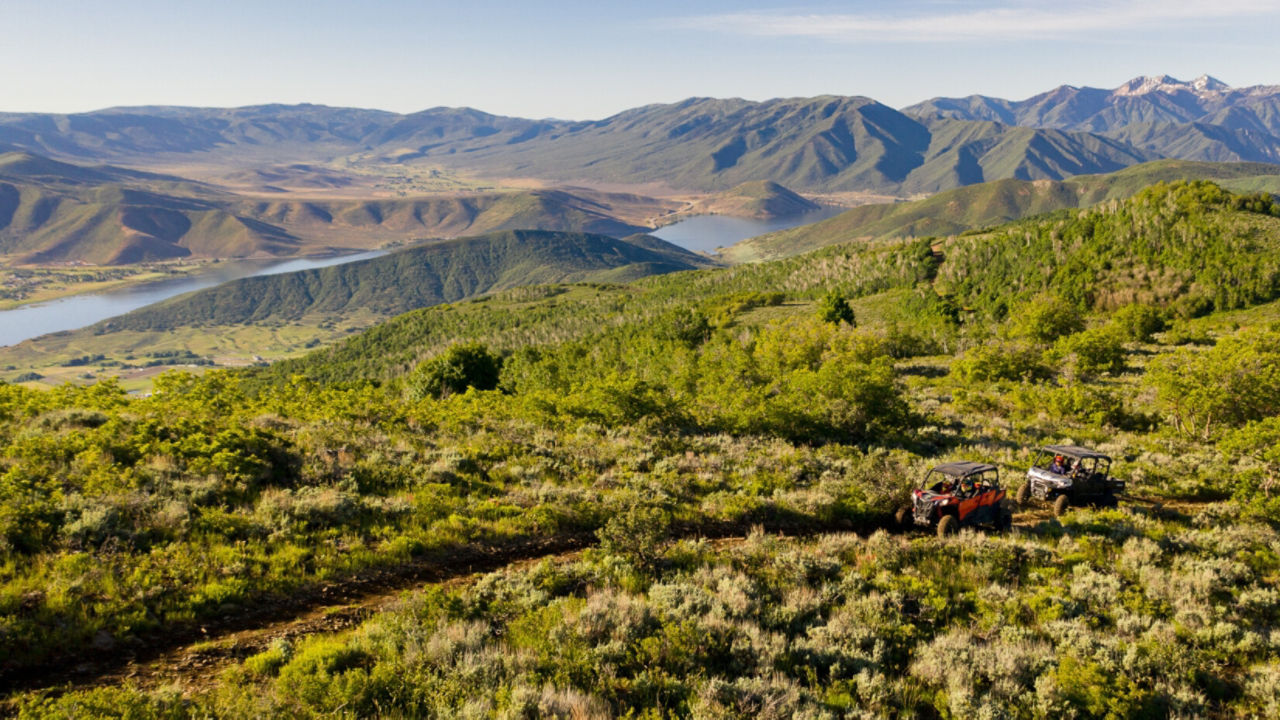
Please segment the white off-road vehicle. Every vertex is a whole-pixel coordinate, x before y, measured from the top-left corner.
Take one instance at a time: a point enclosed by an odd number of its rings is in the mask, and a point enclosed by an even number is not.
[[[1125,490],[1125,482],[1109,476],[1111,457],[1080,446],[1046,446],[1041,448],[1031,468],[1027,471],[1026,482],[1019,488],[1016,497],[1019,504],[1026,505],[1030,499],[1051,503],[1055,516],[1060,516],[1072,505],[1114,506],[1118,503],[1117,495]]]

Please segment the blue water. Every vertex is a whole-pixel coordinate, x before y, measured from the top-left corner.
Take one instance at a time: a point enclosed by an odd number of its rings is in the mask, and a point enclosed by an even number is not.
[[[677,223],[654,230],[650,234],[694,252],[712,252],[721,247],[727,247],[748,238],[819,221],[831,217],[848,209],[841,207],[830,207],[804,214],[765,220],[758,220],[720,215],[695,216]]]
[[[247,260],[223,262],[196,273],[103,292],[79,295],[0,312],[0,346],[12,345],[27,339],[50,333],[77,329],[189,292],[212,287],[238,278],[284,273],[345,263],[380,256],[386,251],[370,251],[354,254],[284,260]],[[650,232],[655,236],[694,252],[710,252],[762,234],[819,221],[842,212],[845,208],[826,208],[810,213],[768,220],[756,220],[720,215],[695,216]]]
[[[283,273],[346,263],[382,255],[386,252],[379,250],[344,255],[284,260],[247,260],[223,262],[192,274],[102,292],[72,296],[43,303],[26,305],[0,312],[0,346],[12,345],[27,339],[50,333],[81,328],[184,293],[211,287],[239,278]]]

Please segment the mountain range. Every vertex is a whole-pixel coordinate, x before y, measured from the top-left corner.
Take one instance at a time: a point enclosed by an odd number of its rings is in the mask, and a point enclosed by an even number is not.
[[[801,211],[809,201],[793,192],[874,192],[902,197],[935,193],[996,180],[1047,181],[1112,172],[1163,157],[1215,162],[1280,162],[1280,85],[1234,89],[1208,75],[1189,82],[1162,76],[1138,78],[1111,90],[1066,85],[1019,102],[983,96],[937,98],[898,111],[866,97],[783,98],[764,101],[700,98],[631,109],[598,121],[535,120],[497,116],[468,108],[435,108],[411,114],[311,105],[270,105],[225,109],[166,107],[117,108],[70,115],[0,113],[0,148],[18,148],[0,155],[0,253],[19,263],[80,262],[114,264],[175,258],[278,256],[528,228],[627,236],[679,211],[757,215]],[[373,174],[430,168],[477,178],[526,178],[558,186],[512,192],[464,191],[384,199],[341,196],[352,176],[343,167]],[[721,194],[691,204],[610,189],[646,184],[685,192]],[[227,183],[192,181],[176,175],[191,167],[217,167]],[[276,188],[276,182],[307,186],[307,197]]]
[[[377,165],[419,163],[447,166],[495,177],[530,177],[559,182],[661,183],[673,188],[698,191],[724,190],[748,181],[771,180],[798,190],[871,190],[901,194],[929,192],[999,177],[1058,178],[1081,172],[1105,172],[1156,157],[1116,140],[1079,132],[1017,128],[984,121],[921,121],[868,98],[826,96],[754,102],[740,99],[693,98],[674,104],[644,106],[591,123],[499,117],[467,108],[436,108],[408,115],[318,106],[265,106],[231,109],[157,108],[114,109],[76,115],[0,115],[0,143],[68,160],[148,165],[194,161],[239,165],[343,158]]]
[[[1280,162],[1280,85],[1233,88],[1207,74],[1188,82],[1164,75],[1136,78],[1114,89],[1105,89],[1065,85],[1020,101],[977,95],[958,98],[935,98],[903,109],[914,117],[942,120],[988,121],[1018,126],[1100,134],[1155,155],[1191,160]]]
[[[749,181],[771,180],[801,191],[875,191],[904,195],[926,193],[994,179],[1061,179],[1075,174],[1107,172],[1160,157],[1216,161],[1280,161],[1280,86],[1233,89],[1208,76],[1186,83],[1164,76],[1135,79],[1115,89],[1063,86],[1020,102],[983,96],[936,98],[899,111],[865,97],[828,96],[766,100],[691,98],[677,103],[642,106],[596,121],[538,120],[498,116],[467,108],[434,108],[410,114],[310,105],[273,105],[226,109],[158,107],[120,108],[70,115],[0,114],[0,144],[74,161],[115,162],[144,168],[194,161],[260,168],[276,162],[353,162],[381,168],[410,164],[446,166],[490,177],[527,177],[559,182],[662,183],[673,188],[697,191],[724,190]]]

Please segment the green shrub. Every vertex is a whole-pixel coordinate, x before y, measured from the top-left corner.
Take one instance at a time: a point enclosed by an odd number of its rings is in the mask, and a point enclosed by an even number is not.
[[[1116,327],[1104,326],[1083,331],[1060,339],[1054,349],[1056,355],[1063,356],[1078,376],[1091,377],[1101,373],[1119,374],[1124,371],[1126,363],[1126,353],[1122,337]]]
[[[1040,297],[1017,308],[1012,314],[1011,329],[1013,336],[1027,338],[1036,342],[1051,342],[1059,338],[1079,332],[1084,329],[1084,318],[1074,306],[1060,298],[1048,297]]]
[[[1046,407],[1053,416],[1069,417],[1090,425],[1123,428],[1132,428],[1142,424],[1143,419],[1129,412],[1122,397],[1113,391],[1082,384],[1074,384],[1066,387],[1054,388],[1042,393]]]
[[[818,303],[818,317],[825,322],[836,324],[841,323],[846,323],[852,326],[856,324],[855,314],[844,295],[833,290],[827,292]]]
[[[47,697],[39,695],[32,696],[19,703],[17,717],[32,720],[78,720],[82,718],[121,718],[131,720],[178,720],[190,717],[188,708],[180,695],[158,692],[145,694],[133,686],[120,687],[104,687]]]
[[[636,503],[612,515],[606,523],[597,532],[601,550],[606,553],[623,557],[641,569],[653,569],[661,558],[661,551],[670,533],[672,517],[666,509],[650,504]]]
[[[699,345],[707,340],[711,331],[711,323],[706,314],[698,310],[686,308],[682,308],[666,315],[655,321],[655,335],[667,341],[677,343],[691,348]]]
[[[1022,342],[996,341],[971,348],[951,363],[951,372],[965,382],[1009,380],[1016,381],[1047,377],[1049,372],[1042,359],[1042,352],[1038,347]]]
[[[1165,330],[1167,326],[1166,320],[1162,311],[1150,305],[1139,303],[1134,303],[1121,308],[1112,315],[1111,322],[1128,341],[1147,343],[1153,341],[1153,334]]]
[[[292,645],[286,638],[276,638],[269,649],[246,658],[243,664],[244,669],[252,675],[260,677],[266,677],[275,676],[279,671],[292,657],[293,649]]]
[[[437,398],[465,391],[470,388],[481,390],[492,390],[497,387],[502,365],[502,358],[480,343],[466,343],[452,346],[443,353],[419,365],[406,381],[408,398],[414,401],[429,397]]]
[[[759,307],[769,307],[781,305],[786,300],[786,294],[781,292],[746,292],[733,294],[717,299],[710,304],[710,323],[718,327],[728,325],[739,315],[748,310]]]
[[[1280,416],[1273,416],[1260,420],[1255,420],[1225,436],[1220,447],[1223,451],[1239,459],[1251,462],[1254,466],[1236,474],[1235,498],[1246,506],[1275,521],[1280,521]]]
[[[1220,341],[1209,350],[1185,349],[1153,361],[1147,376],[1179,430],[1193,437],[1210,439],[1224,428],[1236,427],[1280,413],[1280,330],[1243,330]]]

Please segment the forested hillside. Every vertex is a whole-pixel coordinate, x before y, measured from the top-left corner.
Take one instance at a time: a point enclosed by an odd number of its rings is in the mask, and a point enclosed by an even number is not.
[[[519,285],[588,280],[617,281],[713,265],[711,261],[653,237],[638,236],[633,240],[619,240],[602,235],[518,230],[467,238],[398,251],[376,258],[292,273],[246,278],[172,299],[101,323],[96,331],[161,330],[180,327],[292,320],[311,314],[334,315],[346,312],[363,312],[387,316]]]
[[[853,242],[774,262],[667,274],[626,284],[546,285],[415,311],[307,358],[251,371],[165,374],[150,397],[130,397],[112,382],[44,391],[0,383],[0,635],[7,649],[0,680],[33,689],[55,669],[213,633],[195,652],[224,658],[216,679],[177,687],[165,681],[14,693],[9,708],[26,718],[108,713],[141,716],[473,716],[926,717],[1260,717],[1280,709],[1276,638],[1279,504],[1272,489],[1279,418],[1280,209],[1270,195],[1234,195],[1208,182],[1159,184],[1133,197],[940,240]],[[946,459],[994,462],[1007,489],[1017,488],[1038,444],[1087,444],[1110,454],[1130,489],[1118,508],[1074,508],[1064,517],[1027,506],[1009,534],[973,530],[941,540],[895,527],[891,516],[927,468]],[[586,551],[422,589],[343,631],[274,638],[247,651],[218,634],[220,625],[265,606],[286,608],[376,569],[390,574],[423,563],[462,572],[476,553],[515,557],[585,545]]]
[[[720,252],[730,262],[745,262],[789,256],[833,244],[862,239],[943,236],[998,225],[1029,216],[1065,209],[1087,207],[1106,200],[1124,199],[1157,182],[1205,179],[1235,191],[1280,193],[1280,165],[1253,163],[1202,163],[1164,159],[1101,175],[1081,175],[1062,181],[1006,179],[944,191],[923,200],[886,204],[862,205],[821,222],[747,239]]]

